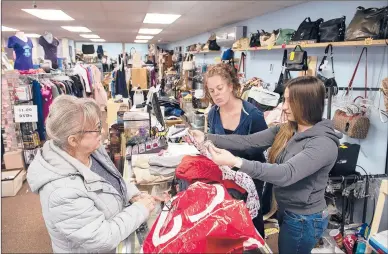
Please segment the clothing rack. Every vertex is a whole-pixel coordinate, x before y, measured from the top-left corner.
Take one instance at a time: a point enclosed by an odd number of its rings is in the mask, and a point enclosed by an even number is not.
[[[368,200],[369,192],[369,180],[371,179],[386,178],[388,174],[378,174],[374,175],[355,175],[343,176],[329,177],[330,180],[337,181],[341,180],[341,187],[339,191],[342,193],[343,190],[347,187],[348,181],[352,181],[354,182],[360,180],[366,179],[365,195],[364,200],[363,209],[362,222],[365,223],[366,219],[367,204]],[[342,207],[341,216],[341,226],[340,230],[343,235],[344,233],[344,229],[346,221],[345,220],[345,203],[349,198],[342,195],[341,200]],[[353,221],[354,205],[353,199],[350,204],[351,206],[351,222]]]

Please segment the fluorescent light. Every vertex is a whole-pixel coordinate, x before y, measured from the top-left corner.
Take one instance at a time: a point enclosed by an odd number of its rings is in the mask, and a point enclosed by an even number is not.
[[[147,40],[134,40],[135,43],[146,43],[149,41]]]
[[[41,35],[33,33],[29,34],[26,34],[24,35],[30,38],[39,38]]]
[[[177,20],[181,15],[173,14],[165,14],[151,13],[147,13],[144,19],[143,23],[162,24],[170,24]]]
[[[47,9],[21,9],[24,11],[32,15],[44,20],[55,20],[68,21],[75,20],[61,10]]]
[[[88,29],[88,28],[80,26],[60,26],[64,29],[72,32],[90,32],[92,31]]]
[[[137,34],[136,39],[144,40],[148,40],[153,38],[155,36],[142,35],[138,35]]]
[[[4,32],[12,32],[19,31],[19,30],[12,28],[4,26],[3,25],[1,30]]]
[[[91,41],[96,42],[105,42],[105,40],[100,38],[96,39],[90,39]]]
[[[161,29],[153,29],[145,28],[141,28],[138,33],[141,34],[150,34],[154,35],[158,34],[163,30]]]
[[[98,35],[94,34],[80,34],[81,37],[91,39],[95,39],[100,38]]]

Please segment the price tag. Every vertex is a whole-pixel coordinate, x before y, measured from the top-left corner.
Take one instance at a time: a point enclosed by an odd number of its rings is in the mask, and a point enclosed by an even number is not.
[[[289,60],[292,60],[290,61],[294,60],[295,54],[295,53],[293,50],[290,54]]]
[[[35,105],[17,105],[19,106],[14,106],[15,118],[15,122],[19,123],[30,122],[38,122],[37,110],[37,106]]]
[[[373,43],[373,39],[371,38],[366,38],[364,42],[365,45],[371,45]]]

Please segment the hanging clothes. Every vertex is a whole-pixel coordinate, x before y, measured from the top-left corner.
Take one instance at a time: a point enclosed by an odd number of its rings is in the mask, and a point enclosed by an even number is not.
[[[42,89],[41,87],[42,102],[43,106],[43,121],[45,124],[46,119],[48,116],[49,112],[49,108],[51,105],[53,101],[52,90],[50,86],[48,86],[44,85]]]
[[[83,80],[85,84],[85,89],[86,93],[90,94],[92,91],[90,87],[89,78],[88,79],[88,74],[85,68],[83,68],[80,64],[76,64],[76,65],[73,69],[74,74],[78,74]]]
[[[38,114],[38,121],[37,126],[40,139],[41,141],[46,140],[46,135],[44,123],[43,104],[43,100],[41,92],[41,87],[40,83],[36,80],[34,80],[32,84],[33,100],[33,104],[37,106]]]

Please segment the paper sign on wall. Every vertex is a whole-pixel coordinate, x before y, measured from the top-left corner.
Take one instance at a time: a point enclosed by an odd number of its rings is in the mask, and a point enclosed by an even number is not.
[[[18,106],[14,106],[15,118],[15,122],[19,123],[30,122],[38,122],[37,110],[37,106],[35,105],[16,105]]]

